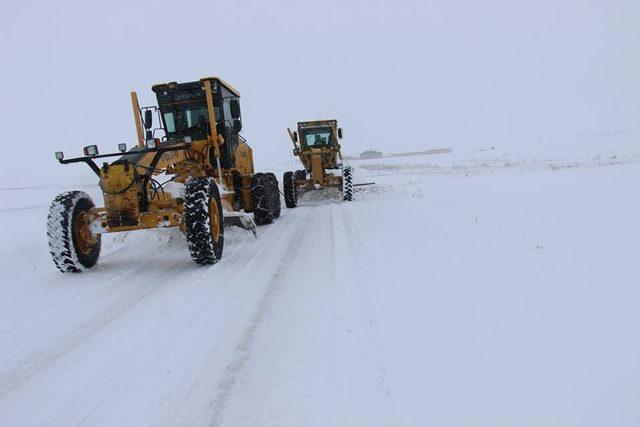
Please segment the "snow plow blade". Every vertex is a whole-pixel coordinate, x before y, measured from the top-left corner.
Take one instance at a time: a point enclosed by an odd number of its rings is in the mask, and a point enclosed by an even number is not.
[[[256,229],[256,225],[252,217],[246,214],[238,212],[224,212],[224,226],[234,226],[242,228],[253,233],[254,237],[258,238],[257,237]]]

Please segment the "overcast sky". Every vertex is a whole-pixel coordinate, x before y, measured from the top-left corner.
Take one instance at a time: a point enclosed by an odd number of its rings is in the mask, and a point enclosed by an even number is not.
[[[115,148],[118,142],[136,143],[128,92],[137,90],[144,104],[155,103],[149,86],[158,82],[194,80],[216,74],[236,86],[241,93],[244,130],[259,167],[288,157],[292,148],[284,129],[302,119],[337,118],[345,130],[344,148],[350,154],[374,147],[388,152],[443,147],[463,149],[487,145],[510,146],[524,151],[543,140],[559,145],[581,133],[595,133],[607,130],[633,130],[637,136],[640,114],[640,0],[433,1],[340,1],[294,2],[274,1],[53,1],[3,0],[0,18],[0,75],[3,87],[0,117],[5,161],[3,186],[17,185],[19,174],[29,173],[24,182],[43,180],[59,182],[77,175],[82,166],[59,167],[51,156],[60,148],[70,155],[79,153],[84,145],[96,142],[104,152]],[[37,167],[26,168],[25,159]]]

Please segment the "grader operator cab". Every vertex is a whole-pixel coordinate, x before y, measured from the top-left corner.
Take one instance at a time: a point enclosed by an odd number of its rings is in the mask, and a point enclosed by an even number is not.
[[[292,132],[287,128],[288,133],[294,146],[293,154],[300,158],[305,169],[285,172],[283,176],[283,188],[285,201],[287,208],[293,208],[297,206],[298,197],[304,192],[310,190],[331,187],[340,188],[344,201],[351,201],[353,192],[352,171],[349,166],[343,166],[342,162],[341,147],[337,140],[342,139],[342,131],[336,120],[322,120],[320,121],[307,121],[298,123],[297,131]]]
[[[136,92],[130,93],[139,144],[127,151],[126,144],[118,144],[118,152],[100,154],[96,145],[84,147],[84,156],[66,159],[61,151],[55,155],[61,164],[86,162],[97,175],[104,200],[104,207],[96,207],[89,195],[80,191],[65,192],[55,198],[50,208],[48,219],[48,235],[50,252],[57,268],[63,272],[78,272],[94,266],[100,253],[101,235],[106,233],[155,228],[178,227],[184,232],[192,259],[199,264],[214,264],[223,255],[224,225],[236,225],[255,232],[255,226],[269,223],[280,215],[280,201],[277,178],[271,173],[254,173],[252,150],[240,134],[242,124],[238,91],[219,78],[212,77],[193,82],[160,84],[152,87],[159,106],[140,108]],[[98,167],[96,159],[119,157]],[[169,191],[169,182],[178,190]],[[154,116],[158,122],[154,128]]]

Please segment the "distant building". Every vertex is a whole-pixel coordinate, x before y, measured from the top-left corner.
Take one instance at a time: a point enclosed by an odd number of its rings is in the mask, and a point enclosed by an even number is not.
[[[374,159],[381,158],[383,157],[383,153],[379,151],[373,150],[369,150],[360,154],[360,159]]]

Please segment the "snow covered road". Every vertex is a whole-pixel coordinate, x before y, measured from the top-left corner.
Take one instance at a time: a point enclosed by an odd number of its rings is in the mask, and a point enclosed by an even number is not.
[[[558,169],[559,159],[547,162],[456,159],[453,163],[431,157],[355,162],[360,181],[376,180],[376,187],[362,189],[351,204],[309,194],[297,209],[284,210],[276,223],[259,228],[258,240],[238,229],[227,229],[223,260],[212,267],[194,266],[182,237],[175,229],[106,237],[98,267],[82,274],[59,274],[50,262],[43,233],[47,204],[59,188],[3,189],[2,224],[0,306],[0,425],[227,425],[231,426],[546,425],[637,425],[640,421],[640,348],[636,257],[640,211],[635,183],[640,179],[637,156],[572,163]]]
[[[3,354],[0,375],[0,425],[55,423],[96,425],[193,424],[236,425],[258,425],[269,419],[285,425],[310,423],[308,417],[318,406],[324,409],[313,417],[315,425],[332,425],[382,421],[388,414],[384,374],[374,356],[359,361],[361,351],[375,348],[362,302],[351,287],[349,260],[353,258],[342,204],[329,201],[284,211],[281,218],[272,225],[260,228],[259,240],[240,230],[228,229],[224,261],[212,267],[199,268],[190,261],[182,236],[175,230],[154,231],[152,236],[134,232],[107,242],[98,267],[84,274],[62,276],[48,269],[34,281],[31,275],[5,282],[1,298],[3,327],[0,344]],[[50,261],[36,250],[44,266]]]

